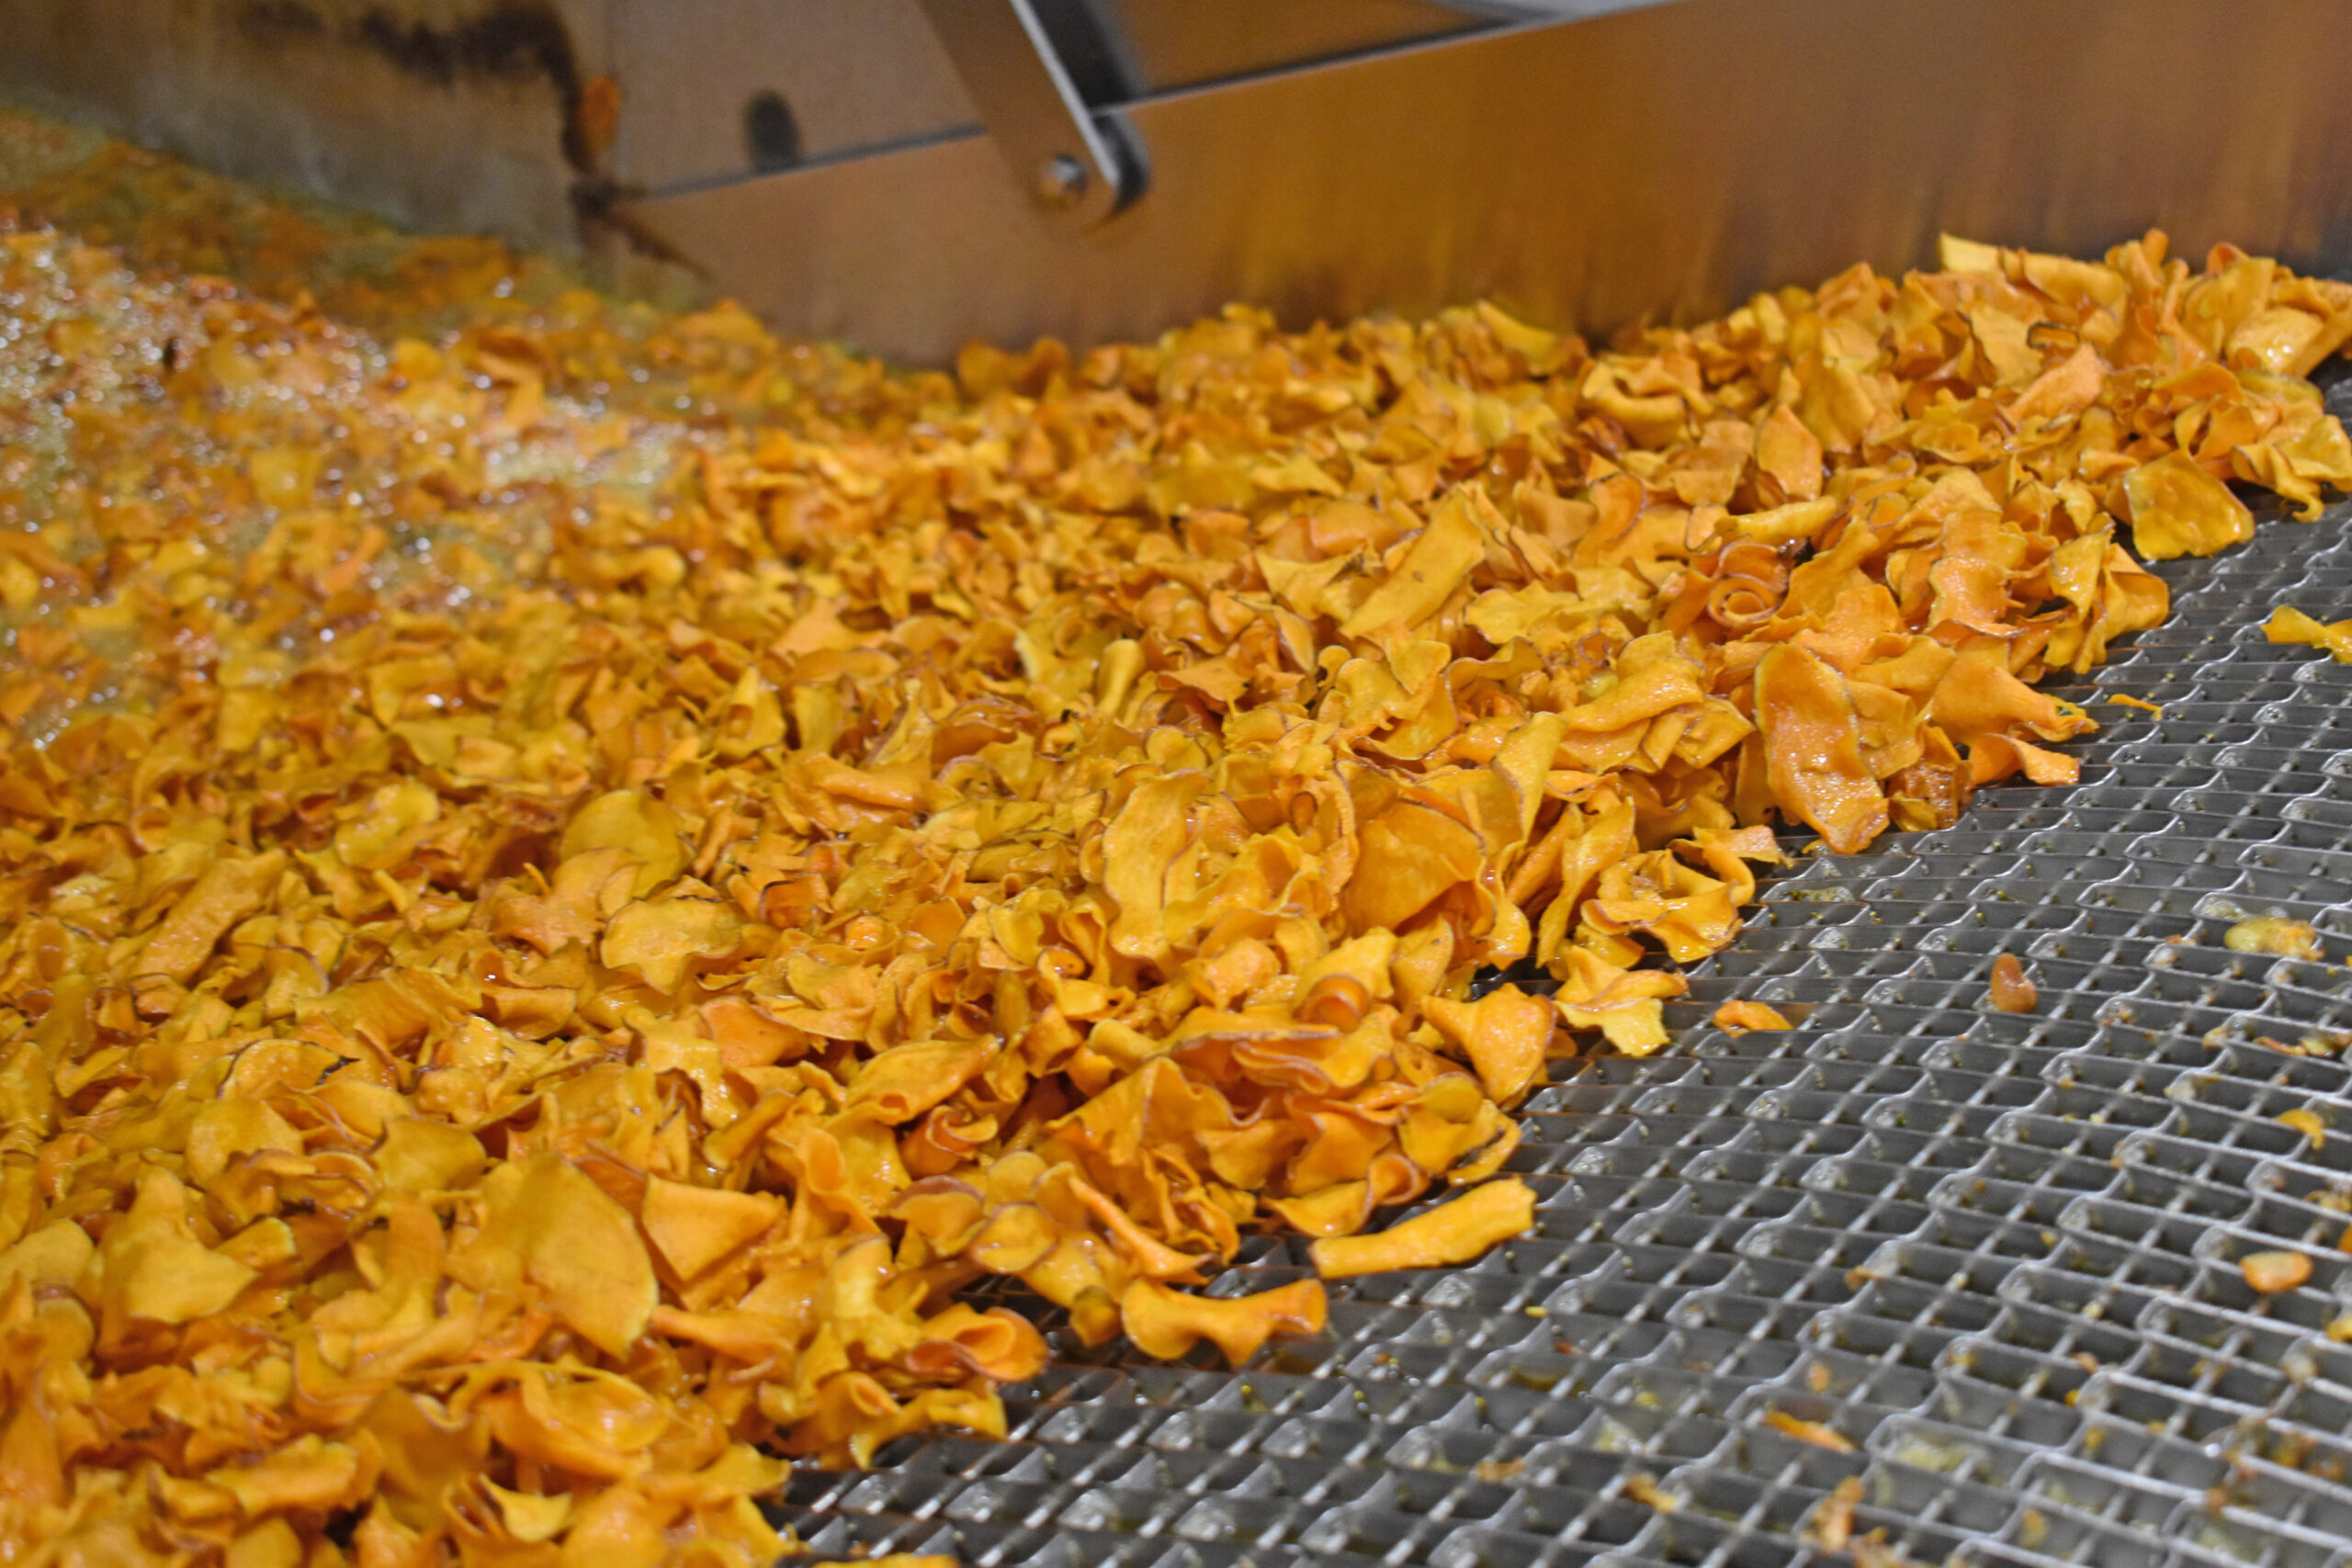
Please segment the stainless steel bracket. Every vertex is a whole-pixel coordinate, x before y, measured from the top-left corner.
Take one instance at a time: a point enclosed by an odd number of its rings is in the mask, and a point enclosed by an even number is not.
[[[981,116],[991,141],[1043,214],[1058,226],[1084,229],[1101,223],[1141,196],[1148,176],[1143,144],[1117,107],[1094,107],[1080,84],[1080,70],[1105,81],[1117,76],[1117,51],[1104,17],[1082,1],[1047,7],[1035,0],[920,0],[933,29]]]

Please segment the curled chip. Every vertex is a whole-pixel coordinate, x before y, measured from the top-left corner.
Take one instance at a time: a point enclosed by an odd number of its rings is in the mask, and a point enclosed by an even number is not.
[[[1483,1185],[1376,1234],[1320,1238],[1309,1249],[1317,1269],[1326,1279],[1465,1261],[1482,1254],[1498,1242],[1525,1233],[1534,1225],[1534,1192],[1515,1177]]]
[[[2252,483],[2307,513],[2352,479],[2352,446],[2303,376],[2352,333],[2352,290],[2222,248],[2194,265],[2154,233],[2086,264],[1950,241],[1941,270],[1888,278],[1864,268],[1599,350],[1486,307],[1290,333],[1242,308],[1139,344],[967,351],[948,372],[904,372],[770,334],[731,306],[680,315],[600,299],[484,241],[409,241],[288,212],[144,155],[107,163],[127,195],[74,176],[8,196],[0,290],[38,331],[0,344],[0,1558],[138,1563],[765,1564],[783,1545],[760,1510],[795,1461],[859,1465],[910,1433],[1006,1431],[1001,1387],[1036,1375],[1054,1348],[1025,1316],[964,1298],[994,1276],[1053,1304],[1065,1340],[1242,1363],[1327,1320],[1321,1280],[1225,1296],[1211,1277],[1267,1230],[1304,1234],[1325,1278],[1466,1262],[1536,1223],[1512,1111],[1574,1050],[1661,1051],[1687,965],[1730,943],[1789,833],[1838,853],[1956,818],[1985,784],[2069,780],[2090,716],[2035,687],[2165,618],[2167,590],[2142,561],[2244,538]],[[55,224],[151,211],[107,254]],[[1814,1521],[1822,1541],[1860,1551],[1843,1492]],[[2278,922],[2231,945],[2305,953],[2317,938]],[[1787,1437],[1844,1453],[1834,1429],[1776,1411]],[[1730,1002],[1724,1028],[1786,1029],[1773,1008]],[[616,96],[583,109],[583,145],[609,137]]]
[[[1234,1367],[1247,1362],[1273,1332],[1305,1335],[1321,1332],[1328,1314],[1324,1289],[1315,1280],[1302,1280],[1248,1296],[1221,1298],[1179,1292],[1152,1280],[1136,1280],[1121,1301],[1122,1322],[1130,1338],[1148,1354],[1171,1359],[1182,1356],[1201,1337],[1213,1342]]]
[[[2273,644],[2307,646],[2324,649],[2339,662],[2352,662],[2352,619],[2325,625],[2301,611],[2287,606],[2275,607],[2265,627],[2267,640]]]
[[[2314,1152],[2325,1145],[2328,1122],[2314,1110],[2304,1107],[2280,1113],[2276,1120],[2301,1134],[2309,1140]]]
[[[1711,1016],[1711,1021],[1717,1027],[1736,1034],[1750,1032],[1786,1032],[1795,1025],[1778,1010],[1767,1004],[1749,1000],[1735,999],[1719,1005]]]

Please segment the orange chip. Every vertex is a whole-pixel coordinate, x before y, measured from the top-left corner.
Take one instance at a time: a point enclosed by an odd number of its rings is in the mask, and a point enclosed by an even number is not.
[[[1217,1346],[1230,1366],[1246,1363],[1273,1333],[1309,1335],[1322,1331],[1328,1310],[1324,1288],[1316,1280],[1300,1280],[1247,1296],[1216,1298],[1179,1292],[1154,1280],[1139,1280],[1129,1286],[1119,1304],[1125,1331],[1140,1349],[1166,1359],[1182,1356],[1201,1337]]]
[[[648,1179],[640,1216],[645,1234],[663,1258],[681,1276],[692,1278],[767,1232],[784,1213],[783,1201],[769,1195],[729,1191],[657,1179]]]
[[[1524,1182],[1508,1177],[1474,1189],[1432,1209],[1374,1235],[1322,1238],[1310,1247],[1318,1272],[1327,1279],[1401,1269],[1424,1268],[1475,1258],[1498,1242],[1522,1234],[1533,1226],[1535,1194]]]
[[[2228,489],[2184,452],[2173,452],[2136,468],[2123,481],[2132,525],[2133,544],[2143,559],[2167,559],[2185,554],[2206,555],[2252,538],[2254,525],[2250,511]]]
[[[1501,1105],[1514,1102],[1541,1075],[1555,1025],[1555,1010],[1549,1002],[1506,985],[1476,1002],[1465,1003],[1433,998],[1423,1005],[1428,1017],[1468,1055],[1490,1100]]]
[[[2340,662],[2352,662],[2352,620],[2324,625],[2303,612],[2286,606],[2275,607],[2266,626],[2267,639],[2273,644],[2299,644],[2322,649]]]
[[[1988,990],[1990,998],[1997,1010],[2008,1013],[2030,1013],[2038,1006],[2038,989],[2026,973],[2020,961],[2014,954],[2003,953],[1996,957],[1990,971]]]
[[[1888,810],[1883,791],[1862,755],[1860,728],[1849,688],[1838,671],[1815,655],[1798,648],[1775,648],[1757,663],[1755,699],[1773,800],[1784,812],[1815,829],[1831,849],[1849,853],[1863,847],[1888,826]]]
[[[1741,999],[1735,999],[1720,1004],[1712,1016],[1712,1021],[1718,1027],[1735,1033],[1755,1031],[1777,1032],[1792,1030],[1794,1026],[1781,1012],[1767,1004]]]

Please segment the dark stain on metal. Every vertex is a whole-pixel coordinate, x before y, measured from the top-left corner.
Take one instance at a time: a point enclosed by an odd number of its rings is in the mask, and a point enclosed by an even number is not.
[[[290,37],[314,37],[326,31],[326,23],[315,9],[299,0],[249,0],[238,15],[239,27],[249,36],[264,41]]]
[[[473,14],[438,22],[402,13],[412,7],[386,5],[371,6],[343,31],[344,41],[384,60],[406,74],[434,86],[450,88],[466,80],[524,82],[543,77],[555,90],[561,103],[560,139],[566,163],[590,181],[601,177],[596,152],[581,133],[580,109],[587,80],[563,17],[548,0],[498,0]],[[326,17],[305,0],[248,0],[239,13],[239,26],[248,36],[266,43],[322,37],[331,30]]]
[[[436,85],[448,85],[467,75],[514,80],[543,74],[569,96],[580,89],[581,76],[569,33],[551,6],[510,1],[445,27],[399,16],[387,7],[374,7],[363,14],[354,28],[357,39],[404,71]]]
[[[752,167],[763,173],[797,165],[803,154],[802,134],[788,102],[778,92],[764,90],[753,95],[745,106],[744,121],[746,150]]]

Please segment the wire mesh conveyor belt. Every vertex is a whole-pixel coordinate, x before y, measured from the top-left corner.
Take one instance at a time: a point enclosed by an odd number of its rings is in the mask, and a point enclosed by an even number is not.
[[[2352,1562],[2352,1348],[2325,1331],[2351,1304],[2352,1131],[2314,1143],[2278,1116],[2352,1103],[2352,1066],[2264,1045],[2352,1030],[2352,969],[2226,950],[2222,932],[2243,915],[2278,912],[2314,923],[2334,957],[2352,943],[2352,669],[2263,640],[2261,620],[2282,601],[2330,620],[2352,614],[2352,505],[2309,526],[2274,520],[2225,558],[2167,564],[2176,615],[2071,694],[2102,717],[2077,787],[1988,791],[1952,829],[1893,837],[1860,858],[1815,857],[1773,886],[1739,942],[1698,970],[1666,1055],[1589,1062],[1534,1099],[1515,1167],[1542,1192],[1541,1230],[1464,1269],[1368,1277],[1335,1288],[1329,1335],[1276,1348],[1241,1373],[1075,1348],[1007,1398],[1012,1440],[905,1439],[874,1473],[802,1472],[780,1511],[821,1551],[952,1551],[974,1567],[1085,1568],[1367,1562],[1457,1568],[1672,1563],[1726,1568],[1847,1561],[2314,1568]],[[1302,1243],[1262,1239],[1217,1288],[1237,1294],[1306,1274]],[[1796,1032],[1730,1037],[1705,1023],[1714,1004],[1738,996],[1803,1014]],[[2036,1013],[2006,1015],[1985,1000],[1988,966],[2004,951],[2025,959],[2041,990]],[[2273,1248],[2304,1251],[2315,1267],[2301,1289],[2257,1296],[2236,1260]],[[2102,703],[2115,692],[2160,703],[2162,719]],[[1847,1551],[1829,1551],[1842,1520],[1859,1477]]]

